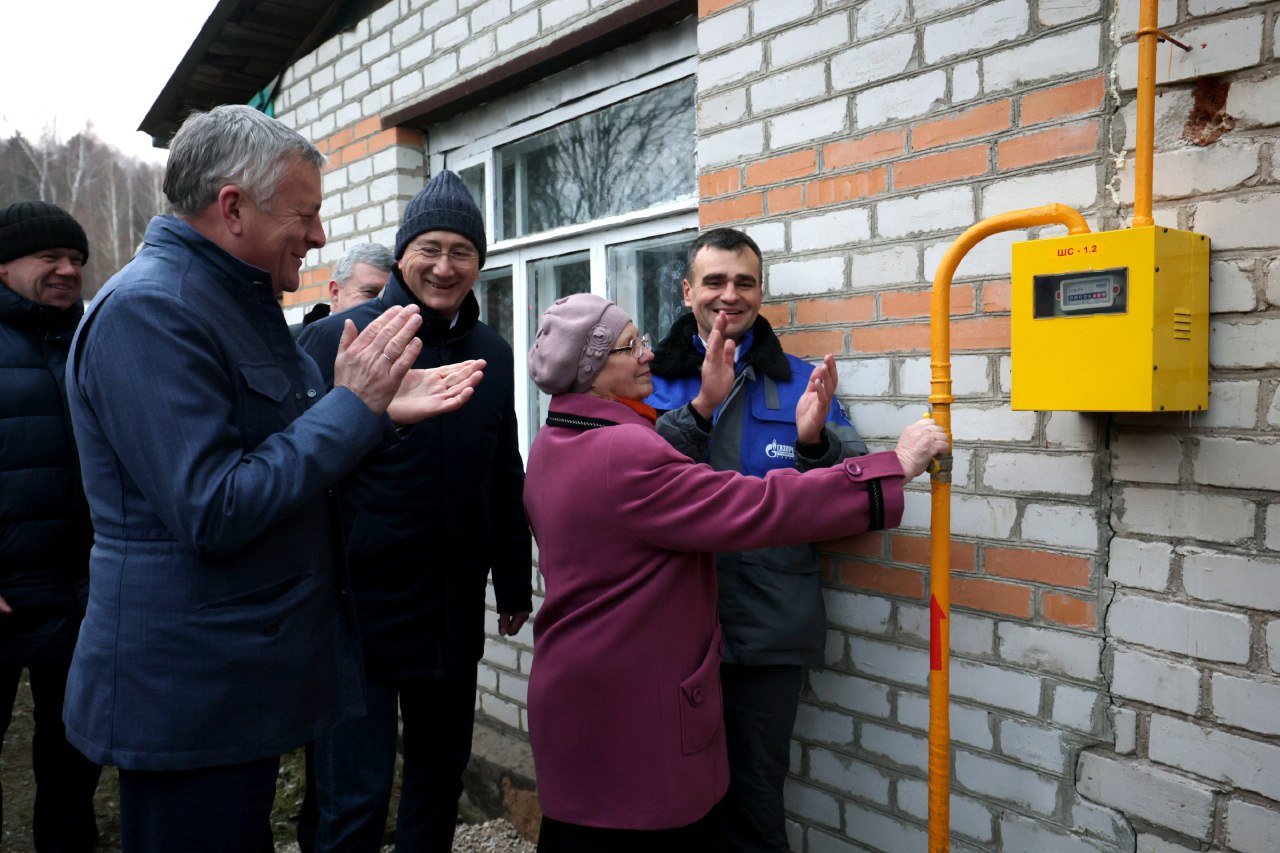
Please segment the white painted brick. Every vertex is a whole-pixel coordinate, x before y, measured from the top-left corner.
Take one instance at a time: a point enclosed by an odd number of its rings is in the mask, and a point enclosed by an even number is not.
[[[892,605],[888,600],[878,596],[866,595],[828,588],[824,588],[823,593],[828,623],[845,630],[866,633],[883,634],[889,630]]]
[[[843,710],[867,716],[886,718],[890,716],[889,688],[883,684],[829,670],[823,670],[810,673],[810,684],[817,699],[825,703],[838,706]]]
[[[859,849],[872,849],[889,853],[911,853],[924,849],[927,842],[927,833],[917,825],[911,824],[870,809],[847,803],[845,807],[846,825],[859,844]]]
[[[1196,49],[1186,52],[1178,50],[1164,53],[1157,69],[1157,84],[1161,85],[1209,76],[1250,67],[1258,63],[1262,56],[1263,16],[1259,14],[1251,17],[1235,18],[1178,31],[1173,34],[1184,42],[1194,45]],[[1118,73],[1118,84],[1122,90],[1135,89],[1137,84],[1137,43],[1131,42],[1121,47],[1115,63]]]
[[[944,99],[946,88],[946,73],[942,71],[933,71],[904,80],[893,82],[863,91],[855,96],[856,124],[857,128],[870,128],[896,119],[911,118],[922,115]]]
[[[501,699],[492,694],[482,692],[479,696],[481,713],[512,727],[519,729],[523,728],[521,720],[521,711],[519,706]]]
[[[481,662],[477,669],[477,685],[481,690],[496,691],[498,682],[498,671]]]
[[[505,643],[494,640],[486,640],[484,648],[484,659],[494,665],[514,670],[518,668],[518,654],[517,650]]]
[[[1266,629],[1266,639],[1268,659],[1268,664],[1274,672],[1280,673],[1280,620],[1269,622]]]
[[[955,535],[989,538],[1004,539],[1010,535],[1017,511],[1016,501],[1004,498],[971,496],[952,494],[952,530]]]
[[[1098,446],[1099,416],[1088,413],[1062,412],[1051,412],[1045,425],[1045,447],[1057,449],[1087,449],[1096,450]]]
[[[906,70],[914,52],[915,36],[913,32],[904,32],[892,36],[862,43],[856,47],[830,57],[831,81],[836,91],[861,88],[875,82],[896,76]]]
[[[1138,834],[1135,853],[1196,853],[1202,849],[1199,845],[1192,847],[1184,846],[1154,835]]]
[[[1040,815],[1051,815],[1054,810],[1059,786],[1056,781],[1037,772],[1004,762],[973,754],[964,750],[957,750],[955,754],[955,779],[959,785],[971,791],[1003,801],[1018,804]]]
[[[1114,748],[1117,753],[1123,755],[1132,755],[1136,749],[1137,715],[1134,710],[1126,708],[1112,708],[1112,722],[1114,733]]]
[[[798,736],[806,739],[835,744],[850,744],[853,740],[853,718],[849,715],[821,708],[802,701],[798,709],[794,733]]]
[[[1004,755],[1025,764],[1059,775],[1065,773],[1068,754],[1063,731],[1048,727],[1039,722],[1029,723],[1014,719],[1005,719],[1000,722],[1000,752]]]
[[[395,101],[412,96],[422,90],[424,77],[421,69],[416,69],[403,75],[392,83],[392,96]]]
[[[802,62],[847,43],[850,37],[849,19],[847,13],[842,12],[824,17],[804,26],[794,27],[770,39],[768,43],[770,68],[774,69]]]
[[[708,17],[700,21],[697,28],[697,42],[700,58],[722,49],[747,41],[750,29],[750,13],[747,6],[739,6]]]
[[[1280,560],[1268,560],[1255,555],[1244,556],[1199,549],[1188,549],[1183,568],[1184,587],[1193,596],[1202,600],[1215,601],[1256,609],[1280,611]]]
[[[538,11],[536,9],[524,13],[500,25],[496,30],[497,46],[500,51],[505,52],[521,44],[536,38],[540,32]]]
[[[1243,853],[1274,853],[1280,845],[1280,809],[1265,806],[1232,798],[1227,805],[1226,820],[1227,838],[1231,849]]]
[[[882,440],[887,446],[879,449],[891,449],[901,432],[908,424],[918,420],[922,412],[920,404],[899,405],[869,401],[862,401],[856,408],[859,432],[863,438],[869,441],[877,439]]]
[[[1280,347],[1275,347],[1275,342],[1280,339],[1280,320],[1266,319],[1255,321],[1242,322],[1228,321],[1211,321],[1210,326],[1210,365],[1217,368],[1261,368],[1280,367]],[[1280,207],[1275,214],[1280,217]]]
[[[869,358],[871,359],[837,359],[838,383],[837,394],[842,395],[869,396],[882,396],[890,391],[891,363],[888,359]],[[851,414],[857,427],[856,412]]]
[[[398,55],[393,55],[383,59],[373,65],[370,70],[370,77],[372,85],[378,85],[385,82],[395,76],[399,71],[400,67]]]
[[[762,70],[764,61],[763,48],[759,42],[752,42],[719,56],[703,60],[699,65],[697,77],[698,92],[709,91],[722,86],[737,82]]]
[[[847,666],[846,654],[845,635],[835,630],[828,629],[825,634],[824,657],[824,665],[831,667],[842,667]]]
[[[876,206],[878,231],[880,236],[890,238],[925,232],[964,227],[973,222],[973,190],[967,187],[952,187],[923,193],[881,202]]]
[[[913,245],[897,245],[886,249],[876,250],[860,250],[852,256],[852,284],[855,289],[877,288],[882,285],[914,282],[919,280],[919,253]]]
[[[845,262],[843,256],[768,263],[767,267],[768,295],[774,297],[826,293],[843,289],[845,281],[844,270]]]
[[[1225,111],[1235,119],[1237,128],[1245,128],[1280,124],[1280,76],[1273,76],[1258,80],[1240,80],[1234,81],[1229,92]]]
[[[367,69],[362,69],[345,80],[342,85],[343,98],[347,101],[355,101],[365,93],[370,87],[370,76]]]
[[[1101,523],[1096,514],[1096,508],[1092,506],[1079,506],[1060,504],[1028,504],[1024,511],[1021,527],[1022,537],[1029,541],[1075,549],[1097,550]]]
[[[906,23],[910,15],[907,0],[869,0],[856,11],[855,28],[858,41],[864,42],[897,28]]]
[[[1187,146],[1171,151],[1161,151],[1155,155],[1153,165],[1153,198],[1157,201],[1188,198],[1197,198],[1206,194],[1239,188],[1259,170],[1260,147],[1252,141],[1222,142],[1209,148]],[[1120,196],[1123,200],[1134,198],[1134,160],[1129,159],[1121,173]]]
[[[813,16],[816,12],[816,3],[812,0],[756,0],[751,4],[754,34],[758,35]]]
[[[1135,845],[1134,832],[1129,820],[1124,814],[1116,810],[1092,803],[1077,797],[1071,804],[1071,826],[1078,831],[1082,830],[1089,835],[1112,846],[1105,849],[1118,848],[1125,851],[1132,851]]]
[[[899,766],[924,771],[927,764],[927,739],[907,732],[873,723],[863,723],[858,726],[860,747],[867,752],[880,756]]]
[[[1235,248],[1274,248],[1280,240],[1271,224],[1280,216],[1280,192],[1228,198],[1216,201],[1202,202],[1196,206],[1194,226],[1196,231],[1211,235],[1215,250]]]
[[[473,31],[479,31],[498,23],[508,17],[511,11],[509,0],[487,0],[475,7],[470,14]],[[432,20],[431,9],[424,10],[424,20]]]
[[[1041,0],[1037,5],[1037,23],[1043,26],[1054,26],[1079,20],[1096,14],[1100,6],[1100,0]]]
[[[770,148],[775,150],[789,147],[844,132],[848,124],[848,103],[846,98],[841,97],[808,107],[797,109],[768,121]]]
[[[956,64],[951,70],[951,104],[959,104],[970,100],[981,94],[981,84],[978,60]]]
[[[785,237],[786,231],[784,223],[778,222],[770,223],[754,223],[742,228],[757,244],[767,257],[770,253],[780,253],[785,251],[786,247]]]
[[[994,747],[994,737],[992,731],[992,714],[988,711],[950,702],[948,715],[952,740],[957,743],[989,751]],[[915,727],[927,732],[929,725],[929,702],[925,697],[910,693],[910,700],[914,706],[908,709],[914,722],[919,722]],[[903,707],[903,700],[907,699],[907,694],[900,694],[899,711],[901,722],[908,723]]]
[[[1113,509],[1116,530],[1120,533],[1135,532],[1167,537],[1196,538],[1219,542],[1237,542],[1253,537],[1255,505],[1250,501],[1229,496],[1132,487],[1126,487],[1119,493],[1123,506]]]
[[[1280,388],[1277,389],[1267,413],[1267,423],[1272,427],[1280,426]]]
[[[1029,4],[1023,0],[998,0],[980,4],[974,12],[925,26],[923,40],[923,54],[926,65],[935,65],[957,55],[974,52],[1016,39],[1025,34],[1029,25]]]
[[[1116,649],[1113,661],[1112,690],[1115,694],[1162,707],[1191,714],[1195,712],[1199,704],[1200,684],[1200,673],[1199,669],[1130,650]]]
[[[986,57],[982,60],[984,89],[989,93],[1020,87],[1033,82],[1066,78],[1100,67],[1100,46],[1102,31],[1096,24],[1061,34],[1041,37],[1025,45],[1012,48]]]
[[[995,622],[988,618],[953,611],[949,616],[950,625],[949,634],[951,651],[955,653],[970,655],[993,655]],[[901,636],[918,638],[926,643],[929,638],[929,608],[899,603],[898,608],[898,630]]]
[[[1205,412],[1193,414],[1191,420],[1192,426],[1209,427],[1254,428],[1257,421],[1258,396],[1260,388],[1258,381],[1223,381],[1210,383],[1210,406]]]
[[[841,754],[818,748],[811,748],[809,752],[809,779],[851,796],[886,806],[889,804],[890,777],[874,765]]]
[[[866,240],[870,238],[870,216],[865,208],[852,208],[815,216],[796,219],[791,222],[792,250],[797,252],[831,248],[844,245],[850,242]]]
[[[984,842],[993,841],[994,833],[991,813],[988,807],[978,801],[952,792],[949,798],[950,831]],[[928,814],[928,787],[926,782],[905,778],[898,782],[896,789],[898,810],[925,822]]]
[[[788,778],[785,787],[785,799],[788,809],[815,822],[832,827],[838,827],[840,822],[840,802],[824,791],[800,783]]]
[[[1251,631],[1248,618],[1240,614],[1190,607],[1179,603],[1128,595],[1118,595],[1107,612],[1107,625],[1114,638],[1176,654],[1183,654],[1204,659],[1244,664],[1249,660],[1249,643]]]
[[[764,151],[764,127],[762,123],[756,123],[701,137],[697,143],[698,165],[700,172],[715,166],[758,155]]]
[[[930,527],[931,511],[931,502],[928,491],[910,490],[904,494],[905,502],[903,518],[901,528],[905,530],[921,530],[928,531]]]
[[[955,356],[951,362],[952,393],[955,397],[989,396],[992,392],[989,370],[989,358],[985,356]],[[931,387],[931,367],[929,358],[910,358],[904,360],[900,367],[898,388],[901,395],[928,397]]]
[[[1237,488],[1272,489],[1276,487],[1280,468],[1280,443],[1226,438],[1204,437],[1199,440],[1199,451],[1194,464],[1194,479],[1199,483]]]
[[[1182,454],[1181,445],[1177,437],[1171,435],[1149,434],[1138,434],[1123,432],[1118,434],[1112,439],[1111,467],[1112,475],[1118,480],[1137,482],[1174,484],[1178,482]]]
[[[802,66],[780,73],[771,74],[749,88],[753,115],[795,105],[827,95],[826,71],[823,63],[815,63],[807,66]],[[774,147],[780,147],[775,138]]]
[[[1060,725],[1082,732],[1093,732],[1095,728],[1095,716],[1099,701],[1099,694],[1093,690],[1079,688],[1071,685],[1061,684],[1053,688],[1053,702],[1052,721]]]
[[[1171,545],[1161,542],[1146,542],[1117,536],[1111,540],[1108,564],[1108,579],[1120,585],[1163,592],[1167,587],[1173,550]]]
[[[1212,704],[1214,716],[1227,724],[1263,734],[1280,735],[1280,684],[1258,680],[1254,678],[1240,678],[1215,672],[1212,676]]]
[[[1087,752],[1080,755],[1076,787],[1079,793],[1090,799],[1194,838],[1207,839],[1212,829],[1214,794],[1212,789],[1187,778],[1147,764]]]
[[[981,195],[981,210],[984,217],[1021,209],[1040,206],[1051,201],[1066,205],[1079,210],[1089,208],[1097,201],[1098,191],[1096,167],[1092,165],[1002,179],[983,187]]]
[[[950,686],[953,697],[974,701],[984,705],[1007,709],[1029,716],[1036,716],[1039,712],[1041,693],[1041,682],[1039,678],[1001,667],[960,660],[953,658],[951,662],[951,675]]]
[[[460,47],[458,59],[460,68],[469,68],[488,61],[494,57],[497,52],[495,34],[491,31],[474,37]]]
[[[838,838],[815,828],[804,828],[802,835],[808,839],[806,848],[801,842],[792,840],[791,828],[794,822],[788,821],[788,836],[791,849],[806,849],[812,853],[861,853],[862,848],[853,845],[848,839]],[[797,825],[797,833],[801,832]]]
[[[747,98],[745,89],[733,89],[720,94],[699,99],[697,106],[697,123],[699,131],[709,131],[740,120],[747,115]]]
[[[568,21],[586,14],[591,9],[588,0],[553,0],[540,8],[541,26],[544,31],[551,30],[560,26]]]
[[[432,58],[434,51],[434,40],[430,37],[423,37],[404,46],[398,51],[402,68],[410,68],[421,64]]]
[[[424,24],[420,13],[416,13],[398,22],[391,31],[392,44],[398,48],[414,38],[424,31]]]
[[[528,706],[528,679],[503,672],[499,676],[499,691],[504,697],[521,705]]]
[[[921,20],[962,7],[974,5],[975,0],[916,0],[913,4],[917,20]]]
[[[862,637],[853,637],[850,641],[850,654],[855,669],[861,673],[882,680],[921,687],[926,686],[929,672],[929,655],[926,650],[873,640]]]
[[[1210,283],[1208,290],[1208,309],[1211,314],[1227,314],[1233,311],[1251,311],[1258,306],[1257,289],[1253,282],[1253,274],[1238,264],[1230,261],[1218,261],[1208,266]]]
[[[1010,622],[1002,622],[997,625],[997,649],[1001,659],[1039,671],[1045,670],[1088,681],[1096,680],[1100,673],[1102,638],[1053,629],[1036,627]]]
[[[1149,726],[1149,756],[1155,761],[1180,768],[1207,778],[1227,782],[1273,799],[1280,799],[1280,747],[1272,743],[1241,737],[1218,730],[1201,727],[1189,722],[1160,715],[1152,715]]]
[[[1052,851],[1056,853],[1114,853],[1115,848],[1081,835],[1067,833],[1044,822],[1030,820],[1015,813],[1003,812],[1000,818],[1001,837],[1003,849],[1013,851]]]
[[[992,451],[987,457],[983,480],[984,484],[1001,493],[1012,492],[1050,493],[1088,495],[1092,493],[1094,484],[1093,459],[1092,455],[1027,453],[1001,453]]]

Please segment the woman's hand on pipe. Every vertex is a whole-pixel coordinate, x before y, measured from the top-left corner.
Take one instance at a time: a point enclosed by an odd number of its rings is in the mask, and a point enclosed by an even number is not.
[[[931,419],[924,418],[909,425],[903,430],[895,450],[904,471],[904,477],[909,481],[925,471],[931,460],[949,451],[949,445],[945,431]]]

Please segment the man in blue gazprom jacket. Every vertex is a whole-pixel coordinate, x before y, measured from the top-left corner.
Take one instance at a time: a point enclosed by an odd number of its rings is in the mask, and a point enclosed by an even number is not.
[[[153,219],[138,257],[109,282],[85,317],[69,357],[68,395],[95,532],[89,603],[73,659],[64,713],[69,740],[95,762],[119,766],[123,850],[131,853],[271,851],[270,818],[279,757],[363,710],[355,638],[332,487],[379,443],[398,441],[391,419],[406,424],[459,407],[471,394],[483,362],[410,371],[421,345],[412,336],[422,321],[414,309],[390,310],[361,333],[345,329],[329,394],[315,363],[295,346],[278,302],[281,292],[297,290],[303,256],[326,242],[320,219],[322,154],[282,123],[246,107],[230,106],[190,116],[173,140],[163,187],[176,215]]]

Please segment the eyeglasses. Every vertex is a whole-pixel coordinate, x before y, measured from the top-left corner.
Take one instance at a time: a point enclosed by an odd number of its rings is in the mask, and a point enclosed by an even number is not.
[[[451,262],[460,265],[469,265],[475,263],[478,258],[478,253],[468,249],[456,248],[446,252],[435,246],[415,247],[414,252],[427,261],[434,263],[440,259],[442,255],[447,255]]]
[[[645,350],[652,350],[652,343],[650,334],[646,333],[637,338],[634,338],[624,346],[614,348],[608,351],[610,355],[618,353],[627,352],[638,360],[643,354]]]

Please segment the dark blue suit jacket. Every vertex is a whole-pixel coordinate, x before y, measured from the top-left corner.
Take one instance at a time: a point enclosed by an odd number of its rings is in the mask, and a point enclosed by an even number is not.
[[[143,251],[109,282],[87,313],[71,349],[67,392],[96,536],[90,564],[90,596],[70,675],[64,712],[68,739],[93,761],[138,770],[179,770],[242,762],[276,755],[305,743],[341,720],[362,712],[358,648],[341,555],[340,528],[330,488],[382,439],[387,424],[344,388],[327,394],[316,364],[295,346],[265,272],[235,259],[175,217],[156,217],[149,226]]]

